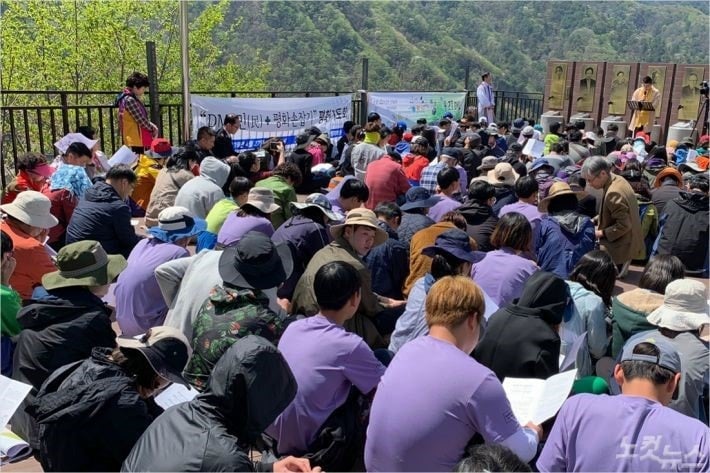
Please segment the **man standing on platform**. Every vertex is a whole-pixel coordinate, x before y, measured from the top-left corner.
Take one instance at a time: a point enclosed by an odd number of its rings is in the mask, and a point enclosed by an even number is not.
[[[492,85],[492,74],[486,71],[482,76],[482,81],[477,90],[478,110],[479,118],[484,117],[487,119],[487,123],[494,123],[494,118],[495,104]]]
[[[654,109],[657,109],[660,104],[661,95],[658,89],[653,86],[653,79],[649,76],[645,76],[642,80],[642,86],[636,89],[632,95],[631,101],[652,102]],[[636,131],[642,130],[650,132],[652,127],[655,114],[655,111],[649,111],[635,110],[629,125],[629,130],[635,134]]]

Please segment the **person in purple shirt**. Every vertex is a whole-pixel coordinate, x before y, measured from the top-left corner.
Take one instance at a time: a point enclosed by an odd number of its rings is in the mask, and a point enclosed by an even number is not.
[[[340,216],[340,220],[344,220],[347,213],[354,208],[361,207],[369,200],[369,190],[366,184],[353,176],[345,176],[341,182],[333,189],[325,195],[331,203],[333,211]]]
[[[158,216],[158,225],[147,229],[152,238],[141,240],[130,253],[127,267],[118,278],[114,292],[116,300],[116,319],[123,336],[131,337],[145,333],[148,329],[163,324],[168,309],[153,271],[160,265],[172,260],[189,256],[189,252],[186,248],[189,240],[207,227],[205,221],[194,217],[187,208],[174,206],[162,210]]]
[[[274,229],[269,215],[281,207],[275,203],[275,198],[272,190],[260,187],[254,187],[249,190],[247,201],[235,212],[229,214],[218,234],[217,239],[217,248],[220,249],[236,245],[243,236],[250,231],[258,231],[270,237],[274,234]]]
[[[494,301],[500,307],[512,302],[521,295],[523,287],[527,279],[539,269],[535,263],[526,257],[531,252],[532,244],[532,231],[530,223],[522,214],[515,212],[505,214],[499,221],[491,237],[491,244],[496,250],[487,253],[483,260],[472,267],[471,277]]]
[[[276,450],[279,455],[304,454],[309,453],[312,462],[326,471],[351,471],[357,459],[362,459],[362,443],[358,441],[364,435],[364,427],[359,421],[351,422],[362,417],[363,395],[368,395],[374,390],[386,369],[360,336],[345,331],[342,324],[355,314],[360,304],[362,283],[358,271],[349,263],[336,261],[323,265],[315,275],[313,288],[320,313],[291,323],[282,336],[278,347],[289,365],[298,385],[298,390],[295,399],[265,431],[276,440]],[[341,445],[334,445],[333,434],[343,441]],[[325,457],[322,452],[331,448],[331,455]],[[340,449],[336,455],[332,455],[334,447]]]
[[[429,209],[428,216],[435,222],[439,222],[445,213],[458,209],[463,204],[453,196],[459,192],[460,188],[460,176],[456,168],[449,167],[445,167],[438,173],[437,178],[438,194],[440,201]]]
[[[710,429],[703,423],[666,407],[672,399],[681,377],[681,363],[679,354],[668,341],[641,333],[631,338],[624,347],[620,363],[616,365],[613,376],[621,388],[622,394],[615,396],[582,394],[570,397],[561,408],[537,463],[538,471],[626,471],[635,472],[658,471],[708,471],[710,467]]]
[[[426,299],[426,318],[430,333],[406,343],[397,353],[381,380],[373,400],[365,448],[365,464],[368,471],[452,471],[455,465],[464,457],[466,446],[477,433],[487,443],[499,443],[509,448],[524,461],[530,461],[534,457],[542,431],[539,426],[532,424],[521,427],[514,415],[501,384],[493,373],[469,356],[479,338],[485,306],[483,293],[479,287],[466,276],[447,276],[434,283]]]
[[[518,200],[517,202],[503,206],[500,210],[498,216],[499,218],[508,213],[515,212],[522,214],[529,222],[532,228],[533,235],[536,235],[536,231],[542,217],[542,213],[538,210],[537,203],[537,198],[539,187],[537,182],[533,176],[524,176],[515,181],[514,190]]]

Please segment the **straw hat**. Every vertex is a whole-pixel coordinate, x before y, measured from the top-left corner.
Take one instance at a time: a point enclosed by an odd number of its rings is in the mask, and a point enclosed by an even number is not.
[[[51,202],[48,197],[37,191],[28,190],[19,193],[12,203],[1,205],[0,209],[4,212],[29,226],[44,229],[50,229],[58,224],[57,218],[50,214]]]
[[[586,194],[582,191],[573,191],[567,182],[559,181],[554,183],[553,183],[549,190],[548,196],[540,202],[539,207],[540,211],[545,212],[547,211],[548,206],[552,199],[564,195],[575,195],[578,199],[582,198]]]
[[[387,233],[378,226],[376,216],[374,212],[365,208],[356,208],[349,211],[343,224],[335,225],[330,228],[331,235],[335,238],[343,237],[342,236],[345,226],[364,226],[372,228],[375,230],[375,246],[382,244],[388,239]]]

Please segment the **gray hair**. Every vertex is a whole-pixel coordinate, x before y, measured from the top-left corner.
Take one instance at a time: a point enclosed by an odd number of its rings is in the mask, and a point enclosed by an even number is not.
[[[586,159],[582,165],[581,174],[585,179],[589,179],[591,177],[595,177],[603,171],[609,172],[611,168],[610,164],[605,157],[596,155],[598,156],[592,156]]]

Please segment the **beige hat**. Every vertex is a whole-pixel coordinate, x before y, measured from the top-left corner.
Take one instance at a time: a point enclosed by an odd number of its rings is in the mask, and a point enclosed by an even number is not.
[[[494,169],[488,171],[487,178],[490,184],[495,185],[514,185],[519,176],[514,170],[511,164],[503,162],[495,165]]]
[[[249,190],[247,201],[241,207],[249,205],[264,213],[269,214],[274,212],[281,207],[275,203],[274,194],[271,189],[262,187],[254,187]]]
[[[1,205],[0,209],[4,212],[22,222],[30,226],[43,229],[49,229],[57,225],[58,221],[54,216],[50,214],[51,202],[48,197],[37,191],[28,190],[19,193],[12,203]]]
[[[702,282],[690,279],[679,279],[667,284],[663,304],[647,316],[648,322],[660,327],[679,332],[686,331],[699,330],[704,324],[710,324],[710,316],[708,312],[708,295],[706,286]]]
[[[331,226],[330,230],[331,234],[334,238],[338,238],[342,236],[345,227],[355,225],[369,227],[375,229],[375,246],[379,245],[385,242],[388,238],[387,233],[378,226],[377,222],[377,218],[374,212],[365,208],[356,208],[349,211],[343,224],[335,225]]]
[[[579,199],[586,194],[582,191],[573,191],[567,182],[559,181],[553,183],[548,192],[548,196],[539,203],[539,211],[546,212],[550,202],[552,199],[564,195],[576,195],[577,199]]]

